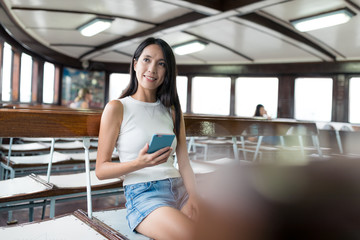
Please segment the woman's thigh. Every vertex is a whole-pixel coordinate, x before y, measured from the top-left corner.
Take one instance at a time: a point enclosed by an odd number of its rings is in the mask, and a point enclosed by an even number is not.
[[[151,238],[159,240],[164,239],[170,240],[181,239],[181,240],[188,239],[192,239],[194,232],[194,222],[184,215],[181,211],[171,207],[160,207],[152,212],[137,226],[136,231],[137,231]]]

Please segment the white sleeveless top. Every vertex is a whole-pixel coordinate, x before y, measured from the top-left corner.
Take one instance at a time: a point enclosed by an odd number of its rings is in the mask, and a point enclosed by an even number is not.
[[[120,162],[127,162],[136,159],[140,150],[144,147],[146,143],[149,143],[153,134],[174,134],[173,128],[174,130],[173,120],[170,113],[170,110],[163,106],[159,100],[155,103],[151,103],[139,101],[129,96],[119,100],[123,105],[123,118],[116,146],[119,156]],[[150,167],[147,167],[125,175],[124,185],[125,185],[158,180],[162,180],[168,178],[180,177],[179,171],[174,167],[173,162],[174,162],[173,155],[175,151],[177,143],[176,138],[175,138],[172,145],[173,151],[166,163]]]

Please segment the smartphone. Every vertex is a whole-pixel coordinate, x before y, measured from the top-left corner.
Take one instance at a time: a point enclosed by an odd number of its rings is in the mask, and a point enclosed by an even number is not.
[[[152,153],[157,151],[163,148],[171,146],[175,136],[174,134],[154,134],[151,139],[147,153]]]

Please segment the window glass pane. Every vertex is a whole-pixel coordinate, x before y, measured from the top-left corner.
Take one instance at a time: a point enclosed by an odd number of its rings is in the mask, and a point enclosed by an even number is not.
[[[11,79],[12,61],[12,55],[13,55],[10,44],[4,43],[3,59],[2,84],[2,101],[11,101]]]
[[[110,74],[109,91],[109,100],[111,100],[119,98],[123,91],[128,86],[130,79],[130,74],[124,74],[112,73],[114,74]]]
[[[255,113],[256,107],[258,104],[262,104],[267,111],[267,115],[273,118],[277,118],[278,96],[278,78],[269,78],[241,77],[236,79],[235,88],[235,115],[245,117],[253,117]]]
[[[54,91],[55,71],[55,67],[53,64],[46,62],[45,61],[44,68],[43,87],[43,102],[46,103],[53,103],[54,95]]]
[[[295,104],[295,118],[300,120],[321,121],[331,121],[332,109],[332,103],[333,81],[331,78],[296,78],[295,81],[295,94],[294,98]]]
[[[194,77],[192,80],[192,110],[194,113],[203,114],[229,115],[230,111],[230,99],[231,79],[223,77]]]
[[[185,76],[177,76],[176,83],[177,81],[177,90],[181,107],[182,111],[185,112],[186,112],[187,102],[187,94],[188,78]]]
[[[32,57],[26,54],[22,53],[21,57],[21,61],[20,90],[20,101],[23,102],[30,102],[31,100],[31,90],[32,70]]]
[[[360,101],[360,93],[359,95],[360,89],[360,77],[355,77],[357,78],[351,78],[349,84],[349,122],[354,123],[360,123],[360,107],[359,109]]]

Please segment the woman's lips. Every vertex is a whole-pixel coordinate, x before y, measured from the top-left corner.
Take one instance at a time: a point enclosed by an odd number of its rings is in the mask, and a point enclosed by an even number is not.
[[[154,81],[158,79],[157,78],[149,76],[144,75],[145,78],[150,81]]]

